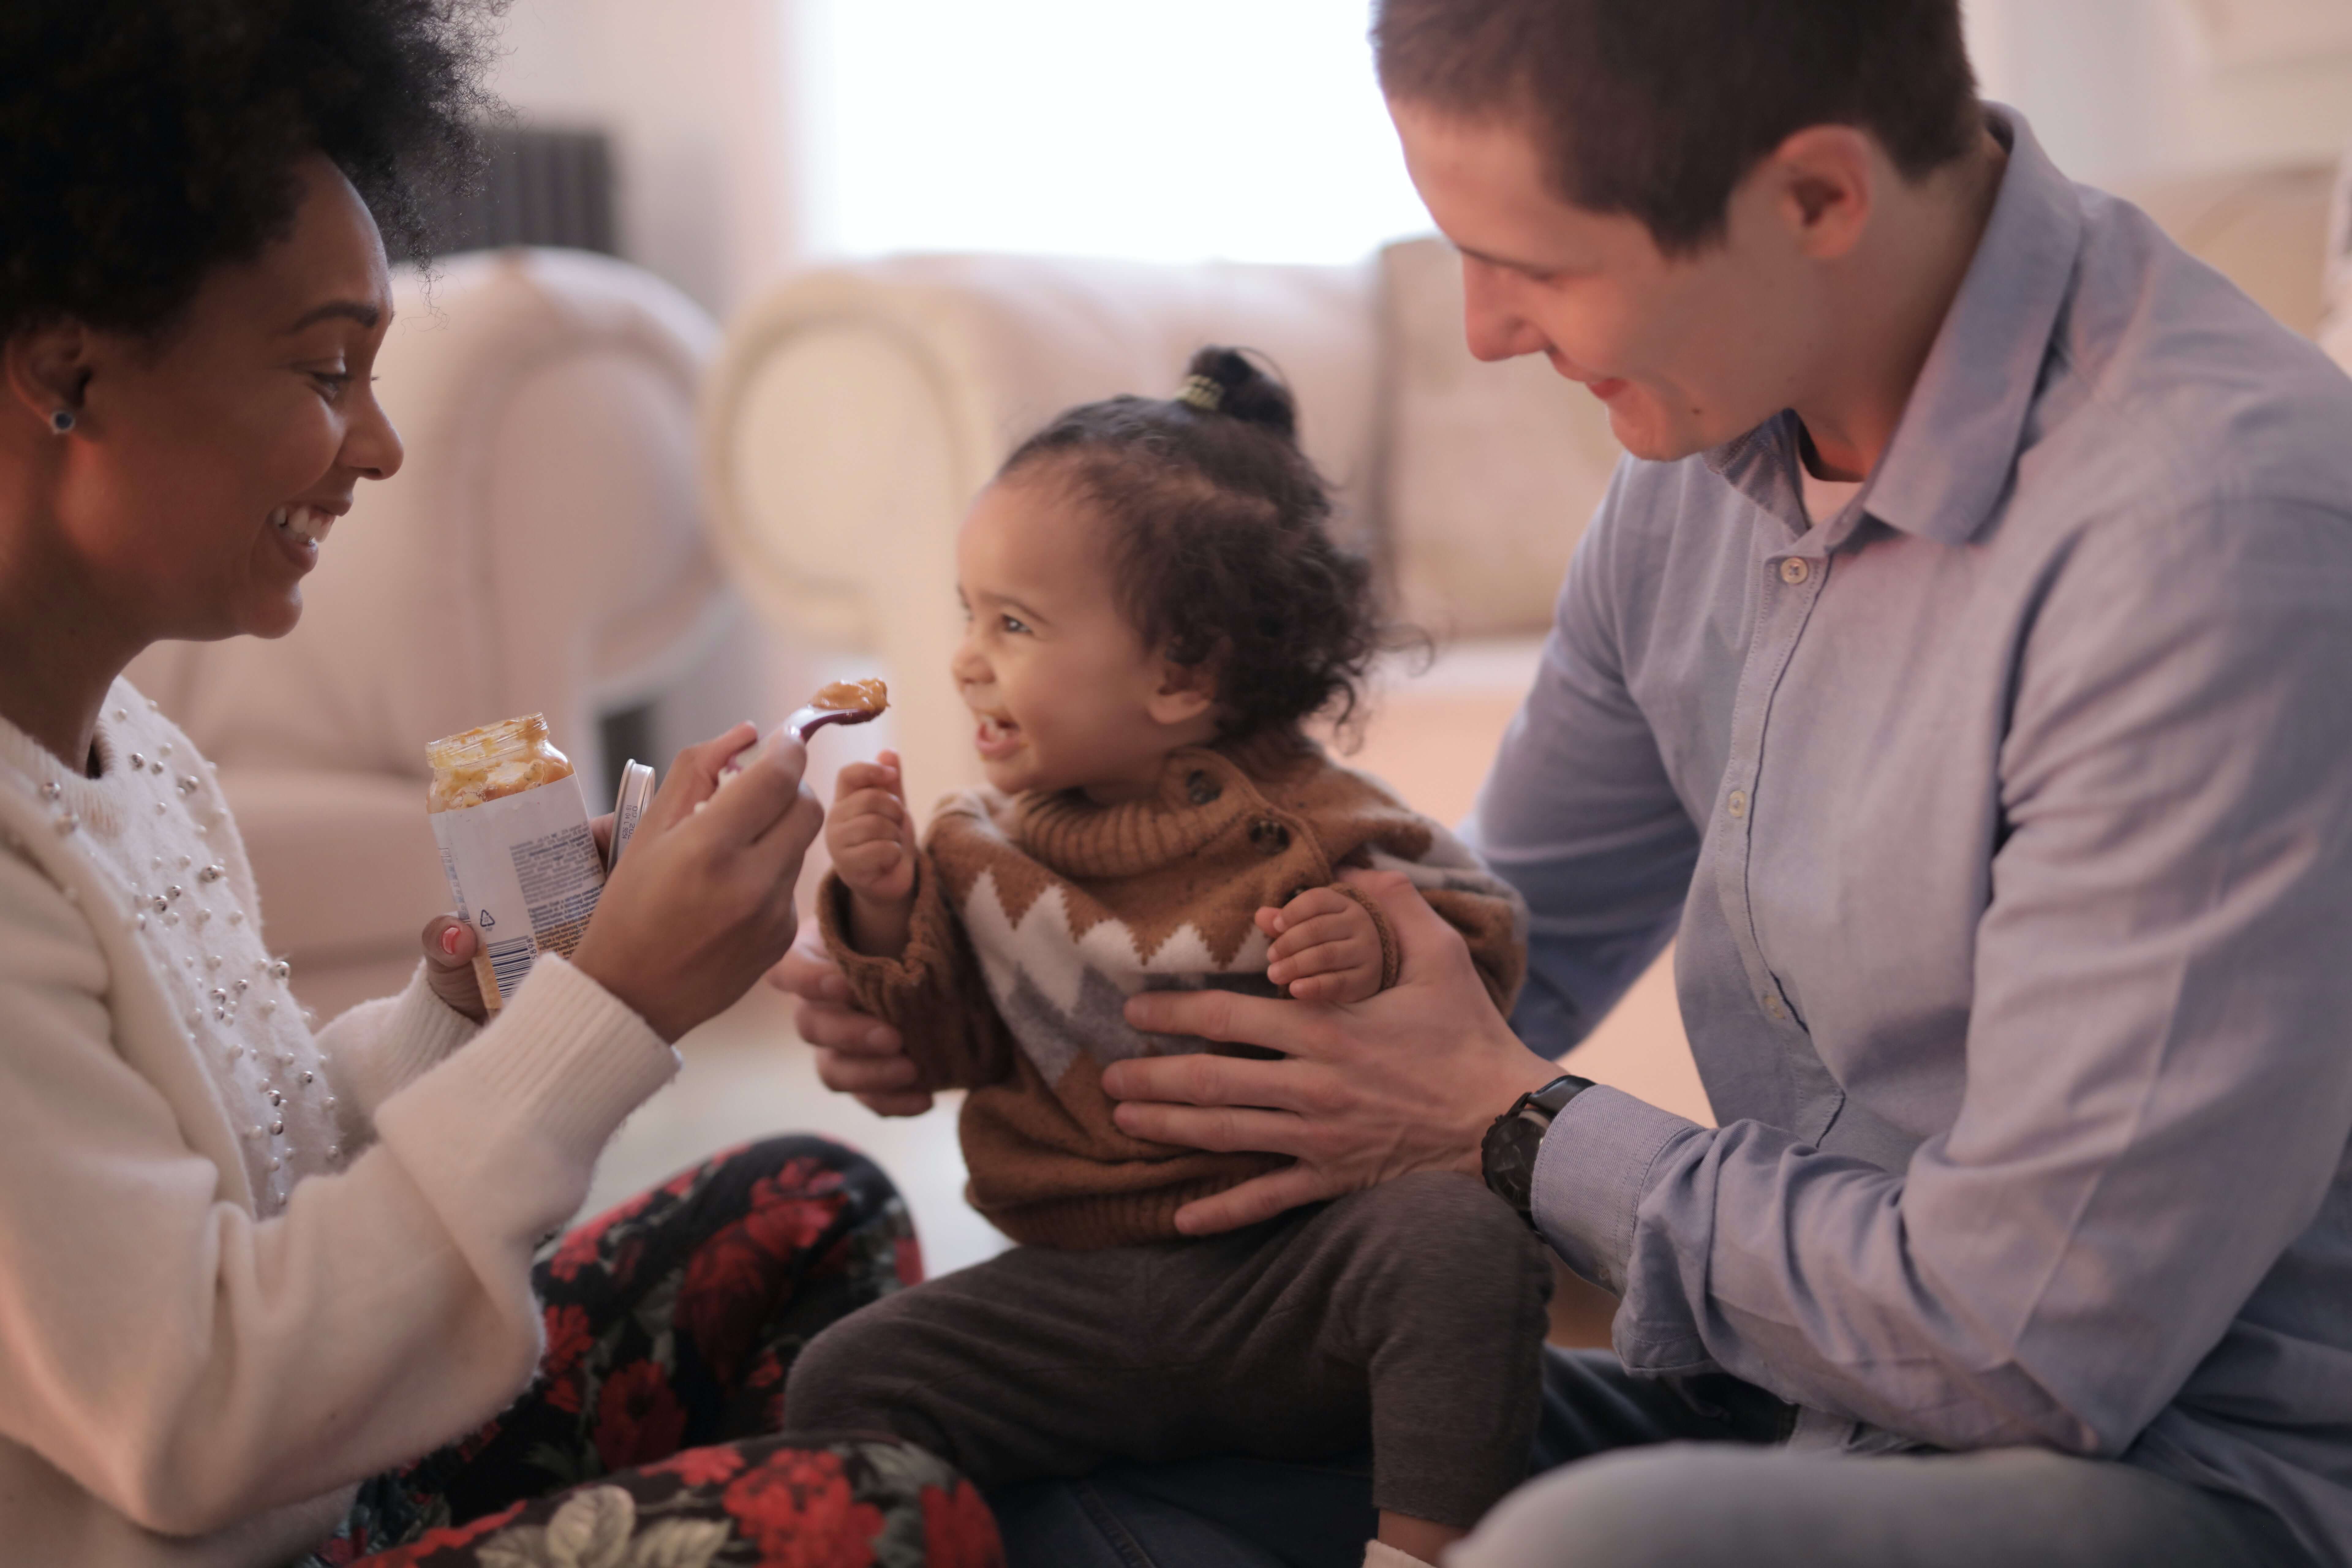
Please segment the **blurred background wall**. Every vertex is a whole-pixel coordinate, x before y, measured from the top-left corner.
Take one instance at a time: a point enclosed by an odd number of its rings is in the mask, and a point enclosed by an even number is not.
[[[720,317],[779,274],[812,260],[907,249],[1065,251],[1153,258],[1342,261],[1426,224],[1399,166],[1363,47],[1366,0],[1198,0],[1178,8],[1097,0],[515,0],[498,84],[529,126],[604,129],[614,140],[620,253],[667,278]],[[1966,0],[1972,46],[1987,93],[2024,109],[2062,165],[2093,184],[2333,157],[2352,143],[2352,0]]]

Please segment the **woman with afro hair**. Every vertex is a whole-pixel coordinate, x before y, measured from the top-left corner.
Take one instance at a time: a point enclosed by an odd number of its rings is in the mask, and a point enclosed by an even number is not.
[[[392,479],[403,450],[369,384],[393,308],[382,231],[420,243],[418,191],[472,175],[492,15],[459,0],[10,0],[0,15],[0,1558],[61,1568],[284,1568],[294,1565],[992,1563],[995,1528],[971,1487],[920,1451],[866,1436],[773,1435],[783,1382],[801,1343],[917,1272],[904,1205],[872,1164],[816,1140],[779,1138],[721,1155],[533,1255],[583,1199],[601,1145],[677,1068],[673,1040],[740,995],[792,940],[791,888],[820,818],[791,747],[716,795],[718,765],[751,737],[748,725],[680,754],[572,961],[548,957],[489,1023],[470,986],[471,930],[436,920],[410,987],[310,1031],[262,942],[249,867],[208,764],[121,673],[156,640],[283,635],[301,614],[299,585],[361,483]]]

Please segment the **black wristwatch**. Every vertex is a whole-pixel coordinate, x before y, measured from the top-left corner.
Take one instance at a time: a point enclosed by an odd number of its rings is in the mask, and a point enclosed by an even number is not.
[[[1486,1185],[1507,1203],[1533,1228],[1532,1187],[1538,1152],[1553,1121],[1572,1099],[1593,1085],[1591,1079],[1564,1074],[1534,1091],[1523,1095],[1491,1124],[1482,1142],[1482,1170]]]

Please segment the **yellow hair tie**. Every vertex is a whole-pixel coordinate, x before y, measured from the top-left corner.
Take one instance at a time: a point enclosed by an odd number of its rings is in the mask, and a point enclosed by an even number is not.
[[[1195,374],[1188,377],[1172,400],[1208,413],[1219,412],[1225,391],[1222,384],[1209,376]]]

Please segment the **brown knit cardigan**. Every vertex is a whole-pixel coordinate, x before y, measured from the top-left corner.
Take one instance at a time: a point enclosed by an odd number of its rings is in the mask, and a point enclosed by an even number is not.
[[[1100,1079],[1104,1065],[1125,1058],[1202,1050],[1200,1039],[1139,1034],[1121,1016],[1125,999],[1141,990],[1215,987],[1276,995],[1265,976],[1268,942],[1252,917],[1352,868],[1391,868],[1409,875],[1439,913],[1465,934],[1493,1000],[1507,1011],[1525,974],[1525,904],[1444,828],[1409,810],[1375,779],[1336,764],[1308,741],[1281,734],[1171,754],[1154,796],[1106,807],[1072,792],[1010,796],[984,788],[948,798],[934,815],[919,867],[911,941],[898,959],[858,955],[846,942],[847,889],[829,877],[820,904],[824,931],[860,1006],[898,1026],[928,1089],[968,1088],[960,1127],[973,1206],[1018,1242],[1066,1248],[1105,1247],[1173,1237],[1176,1208],[1286,1163],[1276,1155],[1208,1152],[1138,1141],[1117,1129]],[[1374,905],[1361,899],[1381,926],[1389,984],[1395,981],[1396,941]]]

